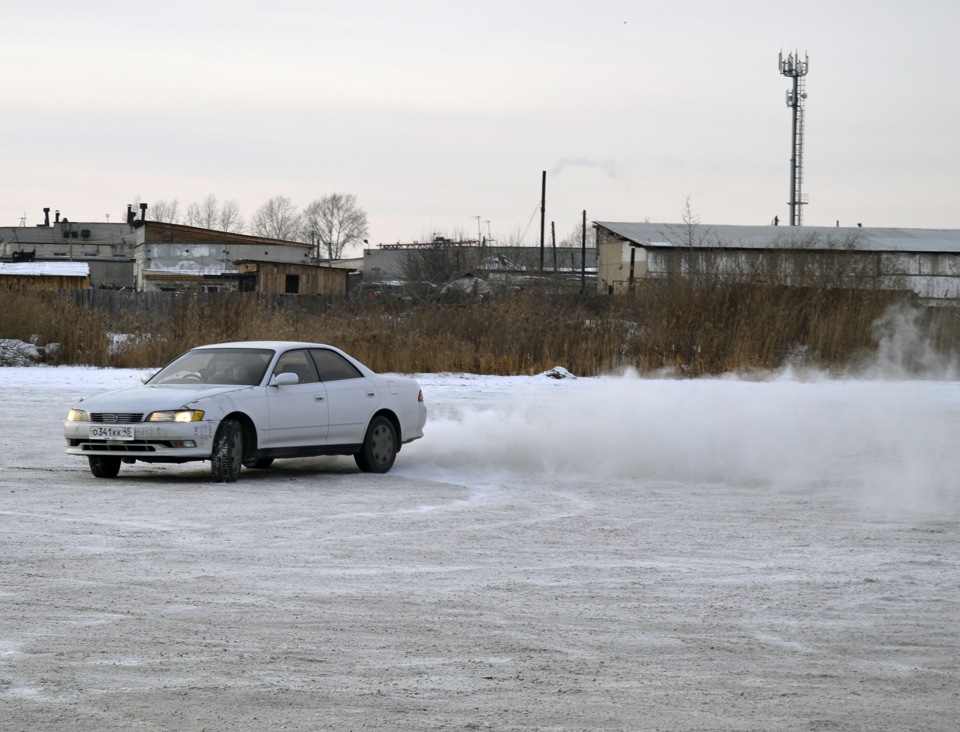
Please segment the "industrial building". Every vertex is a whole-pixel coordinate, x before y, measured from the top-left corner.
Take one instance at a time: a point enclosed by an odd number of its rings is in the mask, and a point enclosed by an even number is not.
[[[672,277],[717,277],[731,281],[800,286],[874,288],[912,292],[925,304],[956,304],[960,299],[960,230],[850,227],[804,227],[661,224],[596,221],[598,260],[598,291],[612,295],[629,291],[640,280]]]
[[[86,287],[146,291],[200,290],[209,292],[251,289],[268,294],[304,294],[343,295],[346,291],[348,272],[318,263],[315,249],[308,244],[147,220],[145,204],[141,204],[139,218],[129,206],[126,221],[120,223],[98,222],[73,222],[56,212],[51,222],[50,209],[44,209],[44,224],[33,227],[0,227],[0,261],[11,264],[34,263],[61,263],[84,264],[87,272]],[[263,276],[268,263],[281,278]],[[305,282],[304,288],[292,283]]]

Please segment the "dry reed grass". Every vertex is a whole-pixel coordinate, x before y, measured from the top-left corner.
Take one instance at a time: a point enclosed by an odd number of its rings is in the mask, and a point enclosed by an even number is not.
[[[344,301],[313,309],[273,305],[249,294],[179,295],[163,316],[111,317],[103,310],[78,305],[63,295],[0,290],[0,336],[60,346],[49,359],[56,363],[138,368],[156,367],[198,344],[238,340],[279,339],[325,342],[339,346],[377,371],[422,372],[465,372],[508,375],[536,373],[560,365],[577,374],[592,375],[633,367],[643,372],[667,370],[690,376],[777,368],[792,361],[823,369],[847,369],[877,346],[874,324],[904,295],[886,291],[772,287],[677,280],[639,283],[631,294],[617,297],[544,294],[530,291],[469,302]],[[960,341],[960,318],[954,308],[923,309],[913,306],[929,346],[945,356],[956,352]]]

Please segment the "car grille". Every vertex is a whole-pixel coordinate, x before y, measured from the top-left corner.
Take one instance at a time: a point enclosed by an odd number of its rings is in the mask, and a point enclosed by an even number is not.
[[[98,423],[120,424],[139,423],[143,420],[143,413],[91,413],[91,421]]]
[[[158,444],[165,447],[171,447],[170,443],[151,443],[144,441],[134,441],[119,443],[109,443],[102,441],[78,442],[78,446],[84,451],[91,452],[141,453],[156,453]]]

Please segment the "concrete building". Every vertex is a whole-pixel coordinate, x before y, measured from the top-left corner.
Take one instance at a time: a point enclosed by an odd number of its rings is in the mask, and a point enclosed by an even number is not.
[[[393,286],[397,287],[418,280],[428,280],[438,286],[470,273],[499,284],[521,284],[526,281],[539,281],[541,252],[539,247],[479,245],[475,242],[456,242],[443,239],[428,243],[384,245],[364,250],[362,271],[364,285]],[[579,247],[546,247],[543,252],[543,277],[570,278],[575,284],[584,264],[584,251]],[[596,274],[596,249],[590,246],[586,250],[585,264],[587,276],[592,282]],[[436,282],[435,272],[448,272],[447,278]]]
[[[314,249],[308,244],[153,221],[137,221],[134,225],[137,238],[134,254],[134,278],[137,291],[197,289],[212,291],[238,289],[238,261],[257,261],[310,266],[313,262]]]
[[[126,221],[120,223],[98,222],[73,222],[56,212],[52,222],[49,209],[44,209],[44,224],[33,227],[0,227],[0,260],[12,263],[82,263],[87,267],[86,286],[95,288],[175,291],[193,289],[212,291],[239,289],[240,277],[238,262],[247,262],[246,283],[252,271],[256,282],[261,281],[252,262],[272,263],[278,266],[297,266],[299,271],[287,273],[291,279],[285,279],[282,291],[295,280],[304,282],[303,292],[333,294],[345,292],[346,272],[326,275],[314,270],[331,268],[320,267],[313,248],[308,244],[147,220],[145,204],[141,204],[139,219],[129,206]],[[276,283],[268,278],[262,278],[266,291],[274,292]]]
[[[11,262],[82,262],[88,266],[90,286],[112,288],[134,288],[134,251],[139,237],[132,223],[72,222],[56,211],[54,221],[50,220],[50,209],[44,209],[45,223],[34,227],[0,227],[0,260]]]
[[[661,279],[673,276],[718,276],[732,280],[765,282],[771,284],[842,287],[868,287],[913,292],[927,304],[956,304],[960,299],[960,230],[877,228],[802,227],[659,224],[595,221],[597,236],[598,264],[598,292],[612,294],[626,292],[638,281],[646,278]]]

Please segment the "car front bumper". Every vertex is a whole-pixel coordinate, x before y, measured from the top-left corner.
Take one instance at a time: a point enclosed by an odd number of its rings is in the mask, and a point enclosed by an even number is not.
[[[67,453],[74,455],[123,457],[149,462],[204,460],[211,456],[218,422],[206,421],[188,423],[162,422],[138,423],[104,430],[104,425],[88,422],[66,421],[63,426]],[[115,433],[91,437],[91,429]]]

